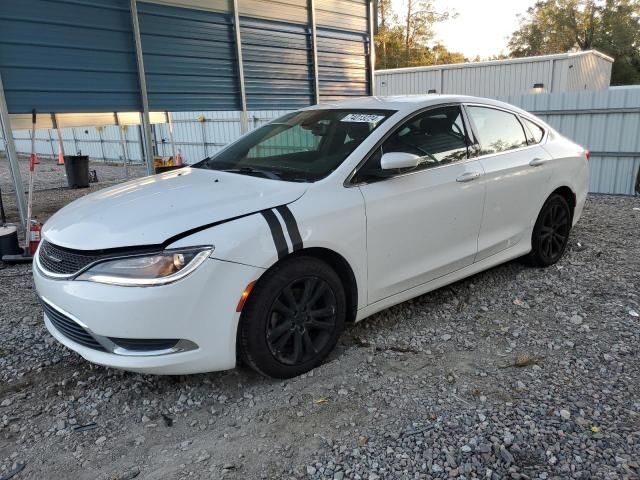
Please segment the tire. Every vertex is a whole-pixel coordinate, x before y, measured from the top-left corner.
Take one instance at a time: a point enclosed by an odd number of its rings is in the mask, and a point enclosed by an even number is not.
[[[566,249],[572,224],[572,212],[566,200],[560,195],[556,194],[552,194],[546,201],[541,210],[537,219],[533,230],[531,242],[533,247],[531,251],[525,258],[527,264],[537,267],[546,267],[555,264],[562,256]]]
[[[249,366],[263,375],[278,378],[290,378],[306,372],[318,366],[334,348],[344,328],[347,310],[345,292],[340,278],[330,266],[315,257],[297,256],[278,263],[264,274],[253,289],[241,315],[238,336],[238,348],[241,359]]]

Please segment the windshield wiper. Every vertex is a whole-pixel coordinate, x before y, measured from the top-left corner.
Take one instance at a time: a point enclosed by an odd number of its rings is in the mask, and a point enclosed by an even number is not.
[[[242,174],[249,175],[260,175],[266,178],[278,180],[282,180],[282,175],[278,174],[278,173],[266,170],[251,168],[253,167],[239,167],[241,168],[229,169],[225,169],[221,171],[232,173]]]

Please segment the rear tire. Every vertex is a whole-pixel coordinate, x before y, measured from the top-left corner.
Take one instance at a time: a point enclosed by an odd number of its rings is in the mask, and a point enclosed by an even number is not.
[[[334,348],[344,328],[347,308],[345,291],[339,277],[330,266],[315,257],[297,256],[282,261],[264,274],[253,289],[241,315],[238,337],[238,347],[241,358],[249,366],[263,375],[278,378],[290,378],[306,372],[318,366]]]
[[[566,200],[561,195],[553,194],[547,199],[540,212],[534,227],[531,240],[532,246],[532,251],[524,258],[527,264],[538,267],[546,267],[555,264],[562,256],[566,249],[572,224],[572,212]]]

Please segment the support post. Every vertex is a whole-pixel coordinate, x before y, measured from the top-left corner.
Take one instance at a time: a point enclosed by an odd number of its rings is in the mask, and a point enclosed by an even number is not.
[[[206,118],[203,116],[201,121],[200,122],[203,142],[204,158],[209,157],[208,150],[208,141],[206,131]],[[246,134],[246,129],[242,132]]]
[[[147,167],[147,171],[150,175],[154,173],[154,166],[153,162],[154,156],[154,151],[151,140],[152,137],[146,81],[140,31],[138,17],[136,0],[130,0],[133,31],[134,35],[140,88],[143,111],[141,116],[142,120],[142,130],[143,136],[142,140],[144,151],[144,157]]]
[[[240,121],[242,134],[247,133],[248,129],[247,103],[246,98],[246,93],[244,73],[241,36],[239,15],[238,0],[233,0],[234,27],[236,50],[236,54],[238,65],[238,74],[240,87],[241,105],[241,114]]]
[[[166,119],[168,124],[169,134],[169,138],[172,150],[173,157],[175,163],[175,161],[177,157],[177,151],[174,138],[174,133],[172,117],[171,112],[165,112]]]
[[[144,134],[142,124],[141,122],[138,126],[137,124],[138,131],[138,135],[140,140],[139,144],[140,148],[141,161],[145,161],[145,145]],[[142,115],[140,112],[140,117],[141,119]]]
[[[8,158],[14,189],[16,196],[16,203],[22,225],[26,225],[27,219],[27,213],[26,202],[24,192],[24,186],[20,172],[18,158],[15,146],[4,89],[1,76],[0,74],[0,124],[4,137],[6,154]]]
[[[51,129],[47,129],[48,140],[49,142],[52,153],[52,158],[55,159],[57,155],[55,151],[54,145],[54,141],[51,135]]]
[[[99,125],[96,129],[99,137],[101,153],[102,153],[102,159],[104,163],[107,160],[104,148],[103,128],[105,127]]]
[[[53,112],[51,115],[52,125],[55,130],[56,130],[58,142],[59,144],[59,148],[64,158],[65,154],[65,150],[61,131],[60,127],[58,125],[56,116]],[[55,158],[55,153],[54,156]]]
[[[311,28],[312,57],[313,63],[314,85],[314,95],[316,104],[320,103],[319,68],[317,50],[317,30],[316,23],[315,0],[308,0],[309,17]]]
[[[120,126],[119,118],[117,112],[114,112],[114,119],[116,127],[119,133],[119,139],[121,144],[123,157],[123,164],[125,168],[125,178],[129,178],[128,164],[129,164],[128,154],[128,150],[125,136],[121,124]]]
[[[372,97],[376,94],[375,89],[375,46],[374,29],[375,31],[374,19],[377,13],[374,10],[374,0],[368,0],[368,10],[369,32],[369,56],[368,60],[369,72],[369,92]]]
[[[76,155],[80,155],[81,153],[80,149],[78,147],[78,141],[75,128],[72,127],[71,129],[74,145],[75,152],[73,153]]]

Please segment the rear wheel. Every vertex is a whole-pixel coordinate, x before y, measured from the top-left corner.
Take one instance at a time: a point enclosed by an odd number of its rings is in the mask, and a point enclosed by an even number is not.
[[[265,375],[280,378],[288,378],[302,374],[319,365],[335,346],[343,330],[346,316],[346,296],[339,277],[331,267],[316,258],[301,256],[285,260],[265,273],[253,290],[245,307],[240,320],[238,345],[242,359],[255,370]]]
[[[572,217],[571,210],[566,200],[561,196],[557,194],[553,194],[548,198],[540,212],[533,230],[532,239],[532,251],[525,257],[528,263],[534,266],[543,267],[549,266],[556,263],[563,255],[567,246],[571,227]]]

